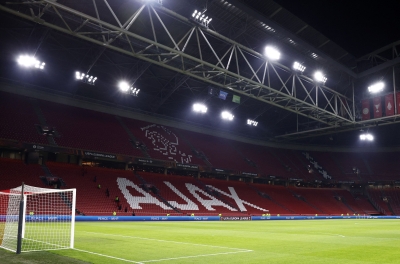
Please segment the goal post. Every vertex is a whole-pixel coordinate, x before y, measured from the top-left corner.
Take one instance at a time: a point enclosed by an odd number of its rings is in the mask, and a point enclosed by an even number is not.
[[[19,242],[21,252],[62,249],[73,248],[74,244],[76,189],[48,189],[25,185],[10,190],[0,191],[0,247],[10,251],[19,252]]]

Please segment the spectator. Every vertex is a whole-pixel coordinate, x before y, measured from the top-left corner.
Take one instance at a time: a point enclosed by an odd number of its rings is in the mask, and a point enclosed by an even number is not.
[[[110,195],[108,187],[106,190],[106,196],[109,197]]]
[[[94,176],[93,182],[97,182],[97,176]]]
[[[97,187],[99,188],[97,189],[101,189],[101,185],[99,183]]]
[[[115,201],[117,205],[118,207],[120,203],[119,197],[117,196],[115,197]]]

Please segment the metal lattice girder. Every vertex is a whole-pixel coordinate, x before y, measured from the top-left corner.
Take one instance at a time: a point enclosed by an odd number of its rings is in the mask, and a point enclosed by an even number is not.
[[[74,1],[67,1],[67,6],[51,0],[24,2],[23,8],[16,10],[11,8],[22,5],[0,6],[0,10],[19,16],[57,30],[139,59],[149,62],[240,94],[298,114],[320,122],[330,127],[335,127],[340,123],[355,123],[354,100],[353,100],[323,85],[316,84],[313,80],[305,76],[294,73],[291,68],[276,62],[268,61],[265,56],[226,37],[168,9],[160,5],[141,1],[132,6],[133,10],[130,16],[120,14],[114,10],[106,0],[100,1],[93,0],[93,13],[87,10],[89,5],[78,4]],[[106,6],[100,14],[97,2]],[[96,14],[97,18],[90,15],[88,13]]]

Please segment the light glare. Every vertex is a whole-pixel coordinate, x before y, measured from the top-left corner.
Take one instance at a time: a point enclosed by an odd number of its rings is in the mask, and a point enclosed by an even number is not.
[[[296,61],[295,63],[294,61],[293,68],[294,69],[298,71],[303,72],[304,72],[306,68],[306,67],[301,64],[300,63]]]
[[[223,111],[221,114],[221,116],[223,119],[232,121],[234,117],[232,114],[226,111]]]
[[[316,73],[315,71],[314,78],[317,82],[321,82],[324,83],[328,80],[327,79],[321,71],[317,71]]]
[[[207,108],[205,105],[199,103],[195,103],[194,105],[193,103],[193,111],[202,113],[206,113],[208,109]]]
[[[365,141],[373,141],[374,139],[373,135],[368,133],[364,134],[361,134],[360,136],[360,140]]]
[[[258,124],[258,122],[253,120],[248,119],[247,122],[247,124],[251,126],[255,126],[255,128]]]
[[[377,93],[383,90],[384,86],[384,83],[383,82],[380,82],[376,83],[368,87],[368,91],[371,93]]]
[[[274,60],[278,60],[280,59],[280,55],[281,55],[279,51],[276,49],[270,46],[267,46],[265,49],[265,54],[269,59]]]
[[[119,83],[119,87],[121,91],[126,92],[128,91],[130,87],[128,83],[124,81],[122,81]]]

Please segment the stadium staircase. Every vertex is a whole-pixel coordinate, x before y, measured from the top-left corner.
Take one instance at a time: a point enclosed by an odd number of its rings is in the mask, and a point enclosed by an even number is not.
[[[30,101],[35,112],[38,118],[40,124],[40,128],[37,128],[40,130],[46,127],[49,127],[46,120],[45,116],[43,114],[42,110],[41,110],[37,100],[32,98],[31,97]],[[49,134],[46,135],[46,136],[49,144],[53,146],[57,146],[57,144],[54,139],[53,135]]]

